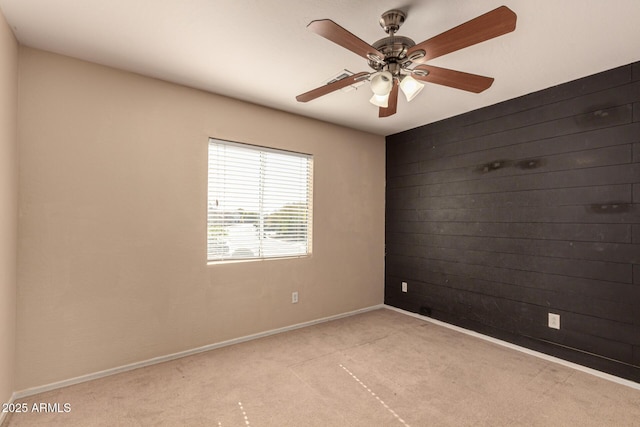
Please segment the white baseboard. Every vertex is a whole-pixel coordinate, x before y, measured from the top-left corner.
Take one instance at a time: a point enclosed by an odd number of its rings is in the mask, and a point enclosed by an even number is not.
[[[7,412],[2,412],[0,408],[0,426],[2,426],[2,425],[9,413]],[[6,403],[10,405],[11,404],[15,402],[16,398],[17,398],[16,393],[13,393],[11,397],[8,402],[2,402],[2,404]]]
[[[530,355],[552,362],[580,371],[635,389],[640,390],[640,384],[633,381],[622,378],[590,368],[552,356],[498,339],[473,331],[415,313],[407,311],[394,307],[388,305],[384,305],[385,308],[441,326],[505,347]]]
[[[132,370],[157,364],[232,345],[273,335],[285,332],[331,321],[383,308],[386,307],[382,304],[336,315],[258,333],[204,346],[142,361],[85,375],[69,379],[27,389],[14,393],[13,399],[18,399],[53,390]]]
[[[331,321],[383,308],[391,310],[445,327],[480,339],[574,369],[629,387],[640,390],[640,384],[635,382],[539,352],[466,329],[431,318],[386,305],[381,304],[349,312],[284,327],[208,345],[146,360],[81,376],[15,392],[8,403],[12,403],[18,399],[112,375],[185,357],[212,350],[285,332]],[[0,426],[6,417],[6,413],[0,413]]]

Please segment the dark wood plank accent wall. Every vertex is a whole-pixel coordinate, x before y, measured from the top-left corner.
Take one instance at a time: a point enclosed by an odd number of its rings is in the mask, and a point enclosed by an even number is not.
[[[451,323],[626,378],[640,383],[640,63],[634,63],[455,117],[387,137],[386,258],[385,303]],[[560,314],[560,330],[548,328],[548,313]],[[408,282],[408,292],[402,292],[402,282]]]

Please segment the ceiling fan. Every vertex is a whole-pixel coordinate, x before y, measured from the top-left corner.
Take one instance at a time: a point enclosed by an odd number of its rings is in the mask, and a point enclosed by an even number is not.
[[[329,83],[297,96],[298,102],[307,102],[332,92],[369,79],[373,95],[370,102],[379,107],[379,117],[387,117],[396,113],[398,92],[399,87],[410,102],[425,86],[419,82],[428,82],[476,93],[480,93],[493,85],[493,78],[423,64],[429,60],[502,35],[515,30],[517,15],[505,5],[495,9],[418,44],[408,37],[394,35],[406,19],[406,14],[400,10],[390,10],[382,14],[380,24],[388,36],[370,45],[329,19],[314,20],[307,26],[311,31],[349,50],[366,59],[373,72],[360,72]]]

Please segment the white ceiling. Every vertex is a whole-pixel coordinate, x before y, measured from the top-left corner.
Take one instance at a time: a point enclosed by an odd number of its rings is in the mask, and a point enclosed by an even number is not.
[[[640,60],[640,0],[473,0],[107,0],[0,0],[0,7],[21,44],[122,69],[294,113],[383,135],[389,135],[615,67]],[[397,114],[388,118],[377,118],[377,109],[368,102],[371,92],[366,85],[349,92],[338,91],[307,103],[298,103],[294,96],[319,86],[345,68],[353,72],[370,71],[364,59],[305,29],[311,20],[330,18],[370,44],[386,35],[377,23],[382,12],[396,8],[406,11],[408,16],[398,34],[412,38],[418,43],[504,4],[518,15],[516,31],[433,60],[429,64],[496,78],[493,86],[480,95],[430,84],[410,104],[400,95]]]

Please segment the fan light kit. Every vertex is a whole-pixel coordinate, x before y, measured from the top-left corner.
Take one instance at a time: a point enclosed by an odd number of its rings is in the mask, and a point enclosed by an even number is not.
[[[382,14],[380,24],[388,36],[370,45],[329,19],[312,21],[308,26],[311,31],[353,52],[366,59],[373,72],[360,72],[326,84],[296,97],[299,102],[307,102],[332,92],[366,80],[370,81],[370,87],[373,93],[370,102],[379,107],[379,117],[387,117],[396,113],[397,106],[398,88],[402,91],[408,102],[414,99],[424,87],[423,82],[429,82],[475,93],[479,93],[489,88],[493,82],[493,78],[452,70],[424,64],[426,61],[502,35],[514,31],[517,18],[516,14],[504,5],[418,44],[409,38],[395,35],[406,19],[406,14],[400,10],[391,10]]]

